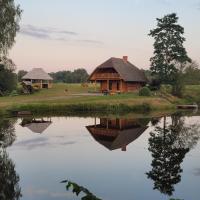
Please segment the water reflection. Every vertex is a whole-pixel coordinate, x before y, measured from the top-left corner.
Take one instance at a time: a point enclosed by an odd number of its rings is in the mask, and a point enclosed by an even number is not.
[[[126,151],[128,145],[138,138],[148,127],[147,125],[150,120],[148,119],[121,119],[117,118],[113,119],[109,118],[100,118],[100,122],[101,123],[97,124],[97,120],[95,117],[94,124],[86,127],[95,140],[102,145],[108,149],[112,151],[112,150],[121,149],[122,151]]]
[[[19,176],[16,172],[15,169],[15,165],[11,159],[9,157],[8,153],[6,152],[6,148],[11,145],[14,141],[16,137],[15,134],[15,130],[14,125],[16,121],[7,119],[8,120],[2,120],[1,118],[0,123],[0,199],[3,200],[16,200],[20,199],[21,195],[21,190],[19,184]]]
[[[74,199],[70,191],[66,191],[60,186],[59,181],[64,177],[68,177],[78,183],[91,190],[96,195],[102,197],[102,199],[133,199],[133,195],[137,199],[163,199],[163,194],[168,195],[172,195],[176,188],[176,195],[188,200],[187,195],[192,199],[198,200],[199,192],[197,188],[199,184],[199,162],[198,145],[194,152],[190,152],[191,156],[186,156],[191,149],[195,148],[200,138],[200,129],[198,117],[184,117],[177,114],[169,117],[151,118],[97,118],[25,118],[17,120],[17,125],[15,119],[0,120],[0,199],[7,199],[18,200],[21,196],[21,187],[23,191],[23,199],[29,200],[40,199],[58,199],[62,200],[67,199]],[[128,145],[128,150],[125,154],[118,151],[110,153],[104,149],[126,151]],[[11,158],[16,162],[18,174],[20,173],[21,180],[19,186],[19,176],[16,171],[14,163]],[[185,187],[190,187],[187,192],[183,191]],[[157,192],[152,189],[152,182]],[[145,193],[141,192],[141,188],[144,188]],[[46,134],[34,134],[37,132]],[[151,182],[147,181],[147,176],[151,181]],[[182,180],[182,184],[178,184]]]
[[[23,118],[21,123],[19,124],[23,127],[26,127],[34,133],[40,133],[40,134],[44,132],[51,124],[52,123],[51,118],[45,118],[47,119],[41,118],[37,118],[39,119],[33,118]]]
[[[185,156],[197,143],[200,137],[199,130],[199,125],[195,124],[187,125],[186,126],[184,117],[181,116],[177,114],[167,118],[165,117],[161,120],[156,122],[154,121],[155,126],[154,131],[150,132],[149,145],[149,151],[151,152],[153,159],[151,164],[152,170],[146,173],[148,178],[154,180],[154,189],[158,190],[162,193],[171,196],[174,191],[174,186],[181,181],[181,174],[183,171],[181,167],[181,163],[182,163]]]
[[[2,147],[6,147],[10,146],[14,142],[16,138],[15,131],[15,126],[16,120],[12,119],[1,119],[0,117],[0,146]]]

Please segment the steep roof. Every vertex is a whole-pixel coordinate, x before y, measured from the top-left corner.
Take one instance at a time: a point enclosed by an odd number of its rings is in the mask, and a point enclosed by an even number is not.
[[[106,135],[105,136],[96,134],[94,130],[99,128],[92,126],[87,126],[88,131],[89,131],[96,141],[103,145],[104,146],[108,149],[112,151],[117,149],[122,148],[125,146],[126,146],[131,143],[135,140],[148,128],[147,126],[134,128],[123,130],[115,130],[116,134],[116,136],[112,136]]]
[[[53,80],[52,77],[41,68],[34,68],[24,76],[23,75],[22,79],[29,79],[44,80]]]
[[[122,60],[124,59],[116,58],[112,57],[102,64],[97,67],[94,71],[90,77],[99,69],[114,68],[116,71],[121,77],[124,81],[145,82],[147,82],[147,79],[143,71],[138,68],[134,65],[128,61]]]
[[[52,122],[50,121],[41,120],[37,120],[33,119],[34,120],[27,121],[24,119],[21,123],[20,125],[23,127],[26,127],[32,131],[32,132],[37,133],[42,133],[50,126]]]

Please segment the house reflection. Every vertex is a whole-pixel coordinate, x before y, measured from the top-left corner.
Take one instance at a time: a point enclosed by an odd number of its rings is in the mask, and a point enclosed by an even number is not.
[[[138,138],[148,127],[147,125],[149,121],[148,119],[140,121],[140,119],[121,119],[115,118],[117,119],[104,118],[100,118],[100,123],[97,124],[97,118],[95,118],[95,120],[94,125],[91,125],[86,127],[95,140],[99,143],[104,146],[108,149],[112,151],[112,150],[121,149],[122,151],[126,151],[128,145]]]
[[[51,118],[45,118],[47,119],[41,118],[37,118],[39,119],[33,118],[23,118],[21,123],[19,124],[23,127],[26,127],[34,133],[40,133],[40,134],[44,132],[51,124],[52,123]]]

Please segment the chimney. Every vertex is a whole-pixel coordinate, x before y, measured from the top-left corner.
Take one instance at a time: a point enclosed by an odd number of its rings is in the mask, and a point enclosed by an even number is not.
[[[123,56],[123,61],[126,62],[128,61],[128,56]]]
[[[121,149],[122,151],[126,151],[127,149],[125,144]]]

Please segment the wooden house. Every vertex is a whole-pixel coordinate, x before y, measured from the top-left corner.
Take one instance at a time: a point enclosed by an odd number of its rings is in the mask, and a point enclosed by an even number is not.
[[[131,143],[139,137],[147,128],[148,120],[147,122],[142,124],[136,119],[118,119],[100,118],[100,123],[96,123],[97,119],[95,117],[95,124],[86,127],[95,140],[99,143],[104,146],[108,149],[112,151],[112,150],[121,149],[122,151],[126,151],[126,149],[127,145]]]
[[[100,83],[100,91],[103,92],[108,92],[112,93],[120,92],[118,93],[125,92],[131,92],[136,90],[142,87],[147,83],[147,79],[143,71],[139,69],[128,61],[128,57],[124,56],[122,59],[118,58],[111,58],[96,68],[89,77],[88,81],[95,83]]]
[[[26,86],[33,86],[31,87],[41,89],[44,88],[52,88],[52,81],[53,81],[52,77],[41,68],[35,68],[33,69],[24,76],[22,78],[22,84]]]

